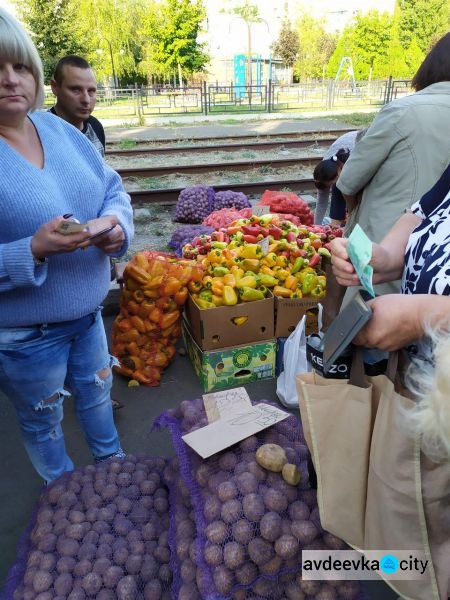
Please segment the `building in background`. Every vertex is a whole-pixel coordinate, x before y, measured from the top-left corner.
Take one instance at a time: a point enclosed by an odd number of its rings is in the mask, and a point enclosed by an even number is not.
[[[326,28],[331,32],[338,32],[343,30],[348,21],[352,19],[358,10],[364,12],[375,9],[392,13],[394,9],[395,0],[273,0],[251,0],[251,4],[257,5],[262,21],[251,25],[252,81],[253,86],[272,78],[274,82],[286,81],[287,71],[281,61],[272,57],[270,48],[279,35],[283,19],[286,15],[294,26],[301,11],[309,12],[316,18],[325,18]],[[241,0],[204,0],[207,11],[205,29],[199,40],[207,43],[211,59],[207,80],[225,85],[244,83],[246,79],[246,66],[248,51],[248,27],[244,20],[230,13],[233,8],[241,4]]]

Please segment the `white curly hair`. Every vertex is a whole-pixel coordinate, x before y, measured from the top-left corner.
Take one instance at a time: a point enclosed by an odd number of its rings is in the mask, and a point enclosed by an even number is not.
[[[423,453],[435,462],[443,462],[450,461],[450,326],[446,326],[432,329],[428,328],[427,335],[433,345],[433,361],[413,360],[408,369],[405,378],[406,387],[414,394],[416,401],[412,410],[404,407],[400,409],[404,420],[402,425],[407,434],[421,436],[421,445]]]

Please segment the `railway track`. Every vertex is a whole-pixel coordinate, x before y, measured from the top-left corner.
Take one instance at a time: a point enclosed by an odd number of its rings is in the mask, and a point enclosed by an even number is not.
[[[189,165],[178,165],[151,167],[143,167],[121,168],[117,169],[118,174],[122,177],[156,177],[175,174],[199,174],[210,173],[214,171],[227,172],[243,172],[252,170],[256,168],[277,168],[297,167],[312,168],[323,159],[320,157],[296,157],[298,158],[264,159],[253,159],[246,161],[239,161]]]
[[[222,191],[229,190],[242,192],[247,195],[256,194],[260,194],[267,190],[280,190],[287,187],[294,192],[302,194],[309,194],[316,190],[313,178],[304,178],[306,179],[272,180],[263,182],[253,183],[227,184],[213,185],[215,191]],[[173,204],[177,202],[179,194],[185,187],[173,188],[148,190],[130,191],[129,194],[133,205],[139,205],[147,203]]]
[[[181,152],[187,152],[197,154],[201,154],[213,152],[232,152],[240,150],[247,150],[260,151],[274,149],[278,148],[295,149],[307,148],[313,145],[322,146],[326,146],[332,144],[336,139],[336,137],[321,138],[323,139],[311,138],[307,138],[300,140],[291,140],[269,141],[231,143],[222,145],[202,145],[184,146],[176,145],[137,149],[115,150],[110,150],[106,153],[108,157],[120,157],[127,156],[136,157],[152,155],[158,155],[175,154]]]
[[[356,129],[354,127],[349,129],[321,130],[307,132],[268,134],[259,135],[252,134],[236,136],[181,138],[177,141],[195,142],[193,145],[174,144],[177,140],[168,138],[156,140],[135,140],[137,148],[123,149],[110,148],[111,144],[107,144],[106,155],[130,156],[147,153],[161,154],[175,152],[182,150],[205,152],[226,150],[230,148],[234,150],[270,144],[278,146],[296,142],[302,144],[296,147],[303,147],[318,142],[322,144],[334,141],[340,135]],[[147,148],[138,148],[151,143],[157,145]],[[314,136],[326,135],[328,137],[320,139]],[[213,141],[218,144],[204,144]],[[275,141],[278,137],[282,140]],[[248,140],[255,140],[253,143]]]

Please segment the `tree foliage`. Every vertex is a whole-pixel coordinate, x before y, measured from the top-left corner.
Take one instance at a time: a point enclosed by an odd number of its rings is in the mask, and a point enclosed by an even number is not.
[[[18,13],[29,31],[40,54],[43,63],[45,79],[47,81],[51,78],[56,62],[66,54],[86,54],[88,47],[87,39],[80,35],[78,27],[78,12],[76,4],[71,0],[28,0],[17,3]]]
[[[299,36],[299,54],[294,66],[294,74],[297,79],[318,79],[323,77],[324,69],[327,65],[332,54],[336,47],[337,40],[337,36],[326,31],[324,19],[316,19],[308,13],[304,12],[299,18],[296,25]]]
[[[148,72],[167,77],[176,73],[181,69],[183,76],[202,71],[209,61],[209,57],[205,50],[205,44],[199,44],[197,38],[206,15],[205,9],[201,0],[166,0],[162,4],[156,7],[155,18],[149,20],[145,32],[149,39],[149,43],[146,49],[146,65]]]
[[[415,41],[422,53],[427,53],[433,44],[450,29],[450,4],[448,0],[398,0],[397,9],[399,20],[399,38],[403,48],[407,51]]]
[[[278,39],[272,46],[272,51],[275,57],[281,58],[288,67],[292,67],[296,60],[299,54],[300,47],[299,34],[292,26],[289,20],[285,17],[283,20]]]

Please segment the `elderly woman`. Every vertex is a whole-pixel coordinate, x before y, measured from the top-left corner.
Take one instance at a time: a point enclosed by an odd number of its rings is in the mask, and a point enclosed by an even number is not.
[[[108,352],[100,305],[109,290],[109,258],[124,255],[133,232],[131,205],[118,175],[105,164],[96,150],[80,131],[52,114],[37,111],[44,97],[42,65],[35,47],[23,28],[5,11],[0,10],[0,388],[14,405],[26,450],[37,472],[48,482],[74,467],[67,453],[61,426],[64,398],[73,395],[76,413],[86,440],[97,462],[111,456],[123,456],[113,418],[110,394],[113,360]],[[94,220],[95,231],[110,229],[108,233],[94,237],[89,229],[63,236],[59,227],[69,213],[82,223]]]

